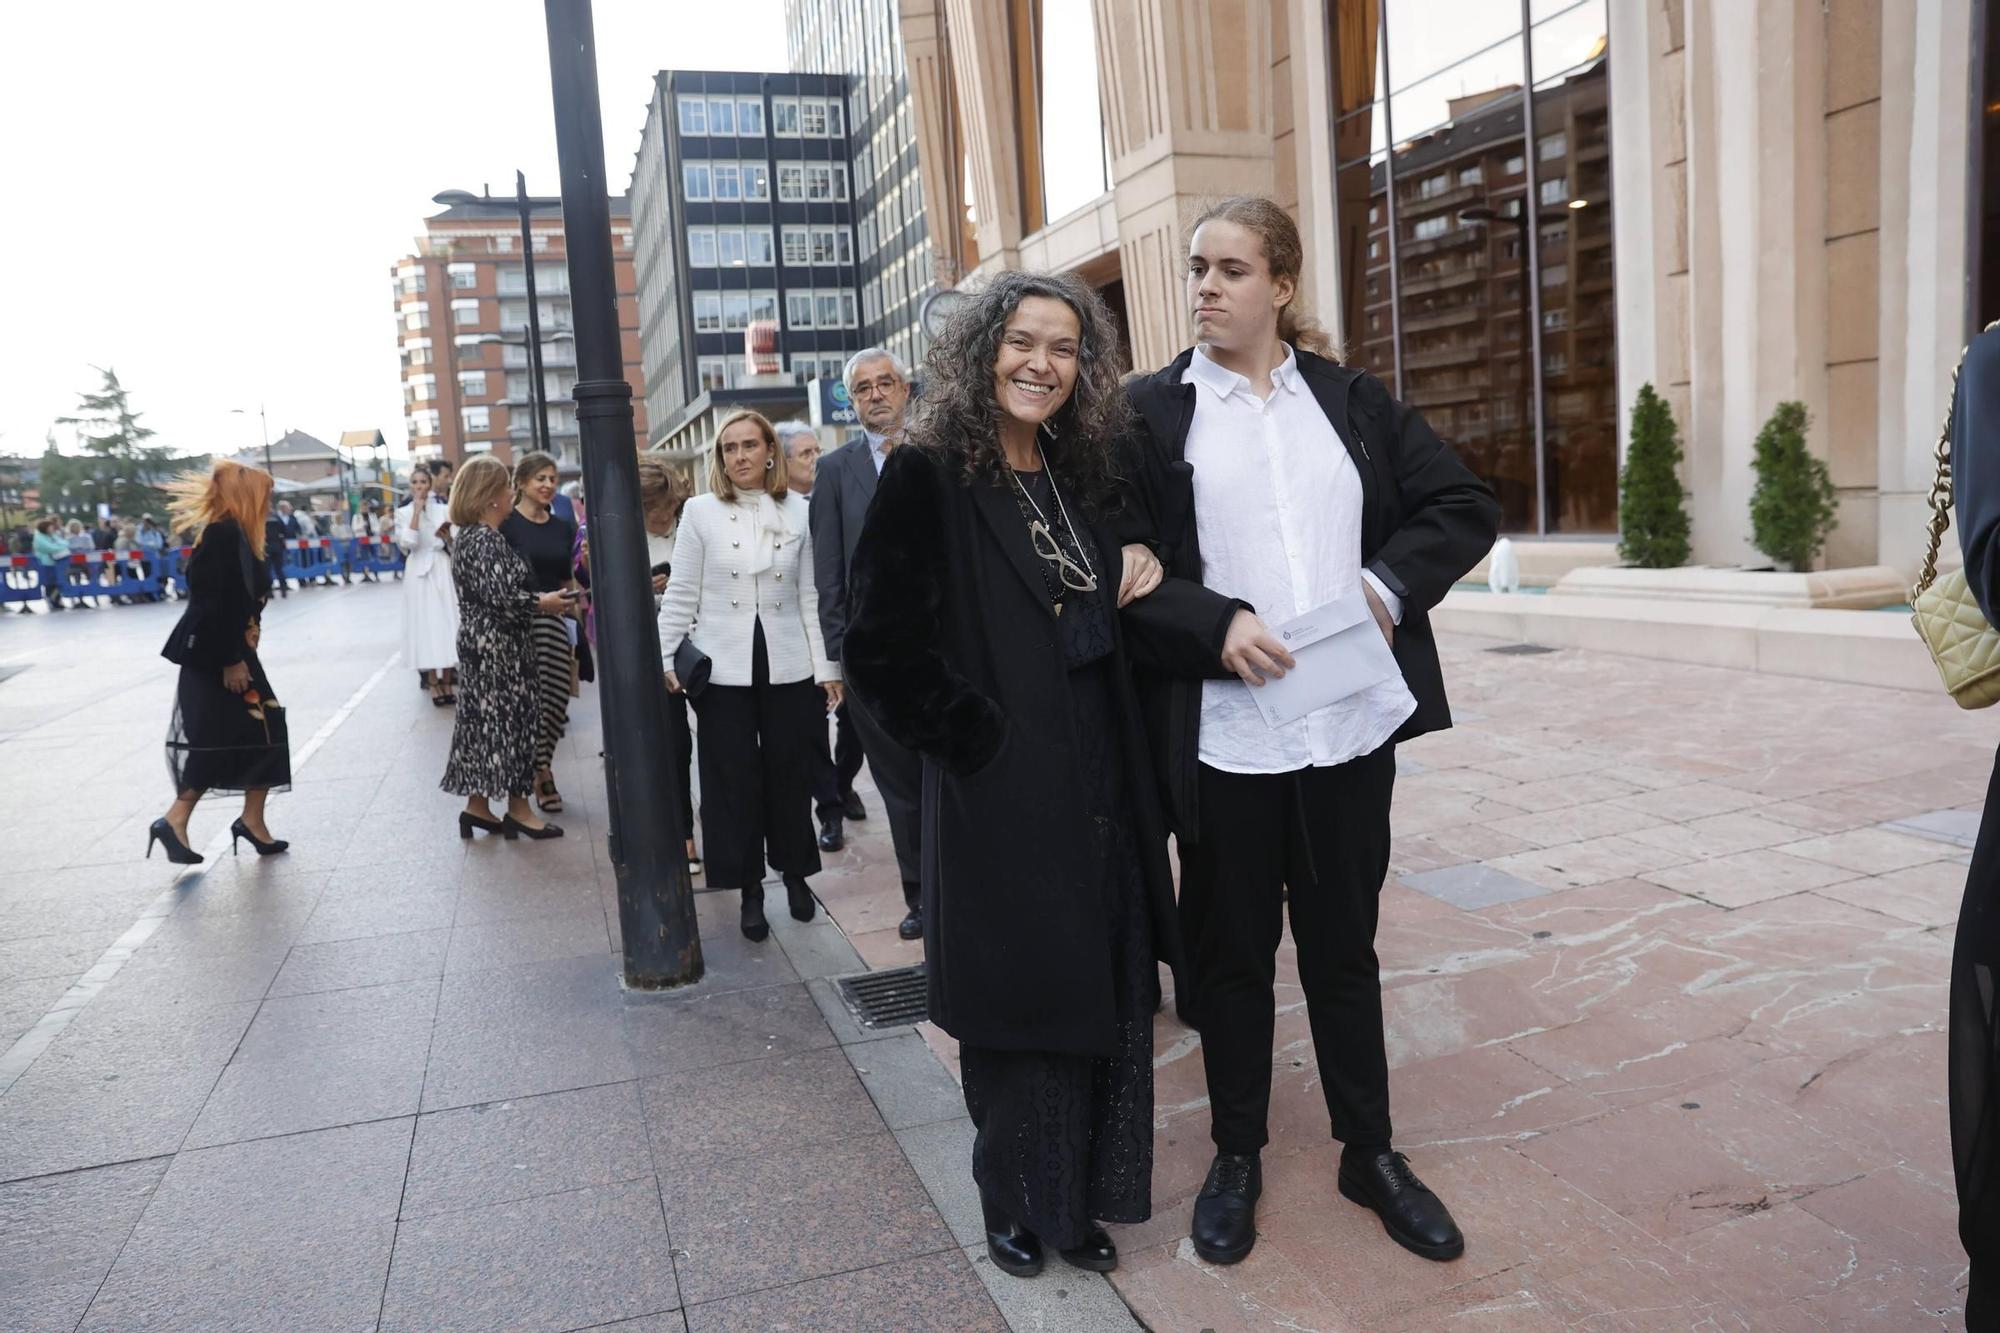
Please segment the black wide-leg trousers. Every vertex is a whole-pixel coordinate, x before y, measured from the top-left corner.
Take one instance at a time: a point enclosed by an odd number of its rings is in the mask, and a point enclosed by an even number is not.
[[[753,678],[751,686],[707,685],[692,703],[700,728],[697,756],[702,789],[701,819],[707,883],[718,888],[751,888],[763,883],[766,862],[782,874],[811,875],[822,867],[812,825],[812,790],[816,753],[814,735],[825,731],[824,690],[812,680],[771,684],[764,634],[759,621],[753,638]]]
[[[1276,774],[1236,774],[1201,765],[1198,776],[1198,838],[1181,848],[1181,923],[1210,1096],[1213,1139],[1219,1151],[1254,1154],[1266,1145],[1273,1057],[1276,957],[1287,908],[1333,1137],[1351,1145],[1387,1146],[1391,1135],[1379,968],[1374,946],[1380,891],[1389,866],[1391,802],[1395,772],[1394,746],[1389,744],[1342,765]]]

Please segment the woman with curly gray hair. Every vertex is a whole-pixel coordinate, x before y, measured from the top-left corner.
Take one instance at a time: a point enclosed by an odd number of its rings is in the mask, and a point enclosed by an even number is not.
[[[1044,1240],[1073,1265],[1108,1272],[1118,1256],[1100,1221],[1136,1223],[1149,1217],[1152,1155],[1152,1017],[1159,999],[1158,962],[1178,959],[1173,892],[1141,723],[1126,666],[1117,608],[1153,590],[1161,568],[1143,547],[1121,549],[1106,521],[1115,486],[1114,447],[1126,427],[1112,319],[1090,287],[1067,275],[1004,273],[969,298],[929,354],[923,411],[909,441],[888,457],[850,571],[853,614],[842,652],[847,679],[889,736],[923,756],[925,852],[922,889],[931,1019],[960,1040],[965,1097],[976,1131],[972,1168],[984,1205],[989,1251],[998,1268],[1021,1277],[1041,1271]]]

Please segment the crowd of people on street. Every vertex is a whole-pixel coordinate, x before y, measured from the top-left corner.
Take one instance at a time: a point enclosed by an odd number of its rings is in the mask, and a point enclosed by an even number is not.
[[[742,935],[765,941],[764,880],[775,869],[794,919],[816,916],[811,878],[865,810],[853,789],[865,761],[885,809],[906,903],[900,934],[924,943],[931,1019],[958,1040],[989,1256],[1011,1275],[1039,1273],[1049,1246],[1074,1266],[1108,1272],[1119,1259],[1104,1222],[1137,1223],[1151,1214],[1153,1022],[1168,967],[1179,1014],[1202,1034],[1215,1155],[1195,1205],[1190,1242],[1209,1263],[1240,1262],[1254,1247],[1271,1084],[1276,949],[1289,912],[1344,1197],[1376,1212],[1391,1239],[1427,1259],[1455,1259],[1465,1242],[1449,1210],[1394,1147],[1374,928],[1388,861],[1396,744],[1451,724],[1427,612],[1492,546],[1500,510],[1490,490],[1379,379],[1341,364],[1298,301],[1302,253],[1296,224],[1271,200],[1237,197],[1210,208],[1189,236],[1184,285],[1195,344],[1164,368],[1120,378],[1117,325],[1091,287],[1070,275],[1003,272],[969,294],[929,352],[918,411],[907,366],[881,348],[859,352],[844,368],[861,431],[822,457],[817,432],[742,408],[719,421],[700,495],[665,458],[641,455],[639,476],[675,767],[699,773],[699,840],[691,800],[672,814],[710,888],[737,894]],[[593,676],[587,517],[544,452],[513,464],[474,455],[453,479],[420,465],[392,527],[404,555],[405,658],[439,707],[456,707],[441,787],[462,798],[460,836],[560,837],[556,760],[573,696]],[[182,666],[173,730],[177,800],[151,833],[176,861],[190,858],[186,816],[206,791],[245,792],[238,833],[263,855],[285,849],[263,822],[264,795],[290,779],[282,715],[257,659],[260,562],[298,518],[241,468],[223,463],[174,515],[200,527],[189,608],[166,654]],[[1376,676],[1268,718],[1258,692],[1299,666],[1278,630],[1312,611],[1374,628]]]

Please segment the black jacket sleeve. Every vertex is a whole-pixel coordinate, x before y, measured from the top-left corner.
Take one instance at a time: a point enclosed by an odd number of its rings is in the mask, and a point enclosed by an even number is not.
[[[981,769],[1000,749],[1003,718],[998,706],[949,665],[942,646],[943,572],[948,558],[942,488],[954,484],[939,460],[921,446],[905,444],[889,455],[847,576],[851,619],[846,629],[843,663],[844,675],[889,737],[957,774]]]
[[[1221,649],[1229,626],[1238,610],[1253,609],[1249,603],[1215,592],[1199,582],[1199,572],[1178,534],[1166,532],[1166,492],[1176,486],[1191,486],[1191,475],[1177,475],[1139,420],[1119,449],[1121,502],[1108,522],[1122,543],[1145,545],[1163,560],[1167,571],[1159,588],[1121,609],[1128,655],[1136,667],[1170,677],[1227,678],[1232,674],[1221,666]],[[1180,523],[1193,523],[1191,504],[1176,507]]]
[[[824,466],[809,498],[809,522],[812,544],[813,570],[820,624],[826,656],[831,662],[841,661],[849,614],[844,520],[839,496],[841,467],[849,460],[840,459],[837,466]],[[837,452],[827,460],[831,463],[840,457]]]
[[[1952,411],[1952,483],[1958,533],[1967,582],[1989,624],[1995,623],[1996,593],[2000,593],[2000,492],[2000,329],[1980,334],[1969,347],[1962,366]]]
[[[1416,410],[1394,399],[1376,378],[1364,374],[1353,383],[1351,409],[1364,438],[1387,442],[1404,517],[1399,526],[1385,539],[1368,568],[1412,610],[1428,611],[1492,548],[1502,512],[1493,492],[1444,444]]]
[[[209,525],[191,556],[188,572],[190,599],[199,621],[199,633],[203,646],[199,651],[201,659],[212,665],[226,667],[243,661],[248,651],[246,635],[260,608],[245,573],[257,573],[257,564],[247,545],[247,540],[237,524],[220,522]]]

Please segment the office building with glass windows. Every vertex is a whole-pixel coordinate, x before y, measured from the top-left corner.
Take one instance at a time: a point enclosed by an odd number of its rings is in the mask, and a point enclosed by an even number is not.
[[[1126,317],[1135,367],[1162,365],[1190,342],[1182,285],[1186,226],[1208,200],[1241,191],[1271,195],[1296,215],[1306,244],[1305,300],[1357,363],[1418,408],[1500,494],[1512,535],[1606,539],[1615,534],[1622,439],[1638,387],[1652,382],[1679,420],[1698,563],[1755,562],[1747,521],[1755,437],[1780,401],[1807,405],[1810,448],[1827,462],[1841,505],[1825,563],[1915,568],[1939,420],[1959,347],[2000,309],[2000,188],[1981,183],[2000,163],[2000,25],[1993,0],[1823,0],[1290,0],[1218,0],[1202,5],[901,0],[898,10],[933,248],[973,282],[1000,267],[1064,267],[1090,277]],[[1085,145],[1099,149],[1095,188]]]
[[[804,384],[816,377],[838,378],[847,356],[864,345],[854,235],[855,210],[845,76],[666,70],[656,77],[631,190],[639,312],[639,343],[653,443],[680,439],[691,423],[733,402],[787,416],[805,407]]]
[[[905,67],[897,0],[786,0],[785,12],[791,69],[800,72],[842,74],[850,77],[847,122],[853,149],[852,166],[863,345],[885,347],[916,367],[929,345],[919,319],[923,303],[940,281],[949,287],[960,274],[937,272],[925,216],[915,118]]]
[[[463,196],[429,219],[413,253],[392,266],[391,277],[408,444],[414,457],[459,462],[470,453],[491,452],[507,462],[537,446],[528,356],[527,262],[533,262],[549,443],[565,476],[581,471],[580,439],[571,394],[577,377],[560,197],[530,197],[529,255],[524,255],[517,201],[484,193]],[[639,309],[633,263],[633,235],[626,198],[611,199],[614,267],[626,377],[633,387],[642,439],[646,421],[638,348]]]

